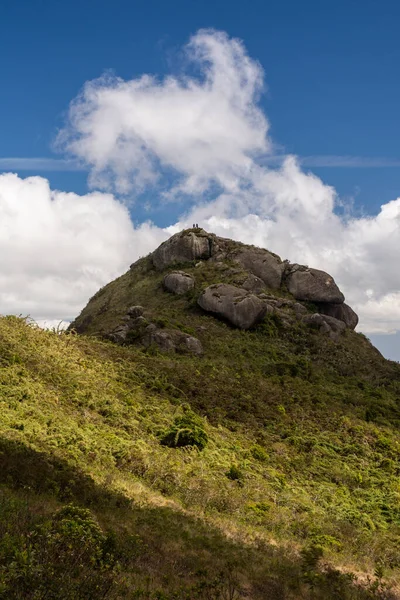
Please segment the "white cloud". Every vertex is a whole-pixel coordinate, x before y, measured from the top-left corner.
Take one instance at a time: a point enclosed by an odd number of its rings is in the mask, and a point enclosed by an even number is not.
[[[45,320],[53,326],[56,320],[69,319],[75,317],[93,293],[100,287],[126,270],[134,259],[147,253],[167,237],[166,232],[145,223],[135,230],[126,207],[109,194],[96,192],[82,196],[51,190],[47,180],[40,177],[19,178],[16,174],[0,174],[0,254],[2,258],[0,266],[0,313],[29,315],[42,324]]]
[[[134,230],[126,209],[109,194],[97,192],[83,196],[50,191],[47,181],[40,178],[22,180],[13,175],[0,176],[0,250],[7,259],[0,268],[0,312],[24,312],[40,319],[65,319],[75,315],[94,291],[126,268],[136,258],[154,249],[167,235],[195,222],[215,233],[265,247],[291,260],[326,270],[332,274],[361,318],[360,329],[367,332],[387,332],[400,329],[400,271],[396,263],[400,250],[400,199],[384,204],[375,217],[338,217],[334,207],[341,202],[333,188],[324,184],[318,177],[301,169],[301,161],[289,156],[274,169],[270,168],[276,159],[268,134],[268,122],[257,103],[263,84],[263,73],[259,64],[249,58],[242,43],[220,32],[200,31],[191,40],[185,51],[199,75],[170,76],[162,80],[146,75],[128,82],[109,76],[87,83],[78,98],[71,104],[68,123],[58,141],[75,159],[91,168],[91,183],[104,189],[137,194],[154,185],[154,196],[174,197],[181,192],[191,196],[191,206],[176,224],[164,230],[147,223]],[[348,157],[333,157],[333,163],[344,162],[349,165]]]
[[[59,135],[59,144],[74,156],[84,161],[92,170],[90,182],[94,186],[123,193],[140,190],[158,180],[162,169],[171,169],[180,176],[175,191],[201,195],[212,183],[234,191],[247,177],[253,163],[251,155],[269,150],[270,144],[266,136],[269,123],[255,102],[262,88],[262,71],[260,66],[248,57],[240,40],[229,39],[225,33],[201,30],[193,37],[185,50],[186,55],[201,72],[201,79],[187,76],[167,77],[161,81],[148,75],[129,81],[107,75],[97,80],[86,83],[81,94],[71,103],[68,126]]]

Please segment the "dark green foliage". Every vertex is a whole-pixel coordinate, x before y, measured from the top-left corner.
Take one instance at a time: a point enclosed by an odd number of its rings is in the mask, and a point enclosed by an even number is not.
[[[186,410],[184,415],[175,418],[173,423],[170,428],[163,432],[160,438],[160,444],[173,448],[186,447],[197,447],[200,451],[204,449],[208,442],[208,436],[204,429],[204,425],[202,420],[190,410]]]
[[[0,597],[12,600],[48,598],[53,599],[74,600],[105,597],[113,585],[115,562],[108,539],[87,509],[69,504],[38,525],[31,528],[28,536],[14,535],[7,533],[2,537],[0,544]]]
[[[169,324],[168,319],[159,317],[161,318],[155,318],[154,322],[158,327],[163,328],[168,327]]]
[[[228,471],[227,470],[226,475],[230,480],[234,481],[243,482],[244,476],[243,472],[242,471],[238,466],[234,465],[232,465]]]

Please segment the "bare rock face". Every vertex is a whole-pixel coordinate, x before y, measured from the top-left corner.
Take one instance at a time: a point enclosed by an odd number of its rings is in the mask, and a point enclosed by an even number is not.
[[[185,293],[193,288],[195,284],[193,277],[183,271],[175,271],[177,272],[170,273],[165,276],[163,282],[164,288],[170,292],[179,295],[185,294]]]
[[[252,247],[243,249],[234,259],[237,262],[245,269],[263,281],[266,286],[271,289],[279,289],[281,285],[285,265],[278,256],[271,253],[263,249]]]
[[[328,315],[343,322],[349,328],[354,330],[358,323],[358,316],[355,312],[351,307],[344,303],[342,304],[320,304],[318,307],[319,312],[324,315]]]
[[[330,275],[325,272],[315,269],[305,267],[298,265],[292,265],[286,277],[286,283],[288,290],[297,300],[304,301],[330,303],[340,304],[344,302],[344,296],[339,289],[334,280]]]
[[[171,265],[179,263],[191,262],[195,260],[204,259],[209,259],[211,256],[211,240],[208,235],[204,230],[199,230],[195,231],[183,232],[174,235],[162,244],[152,253],[152,261],[156,269],[161,271]]]
[[[232,285],[219,283],[212,285],[205,289],[198,299],[198,305],[206,311],[228,320],[232,324],[241,329],[249,329],[262,320],[267,310],[266,304],[263,300],[241,288]]]

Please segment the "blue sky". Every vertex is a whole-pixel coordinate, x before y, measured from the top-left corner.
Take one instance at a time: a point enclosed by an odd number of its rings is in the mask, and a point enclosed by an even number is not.
[[[274,145],[268,156],[295,154],[305,172],[313,171],[326,185],[334,186],[343,203],[352,204],[353,215],[377,215],[381,205],[400,197],[400,124],[398,114],[400,47],[397,40],[400,6],[397,2],[355,1],[318,2],[313,0],[269,2],[253,0],[247,3],[221,0],[195,2],[191,0],[166,2],[150,0],[137,2],[125,0],[71,0],[67,3],[56,0],[2,0],[0,19],[0,46],[2,85],[0,100],[0,170],[17,172],[21,177],[39,175],[48,179],[52,188],[82,195],[88,191],[87,170],[65,170],[63,163],[32,163],[7,159],[64,158],[52,149],[58,130],[65,126],[69,104],[85,83],[110,70],[125,80],[135,80],[143,74],[153,74],[159,82],[167,75],[175,76],[183,71],[196,77],[196,65],[189,65],[182,48],[199,29],[210,27],[242,40],[248,56],[260,63],[264,72],[264,90],[258,103],[270,123],[268,134]],[[161,203],[155,200],[159,189],[150,186],[139,199],[129,204],[132,219],[137,225],[149,217],[159,229],[176,223],[193,204],[193,199],[187,197],[185,202]],[[387,350],[388,336],[384,336],[385,353],[393,355],[398,336],[391,335],[392,350]],[[398,292],[389,286],[385,293]]]
[[[394,159],[400,163],[398,144],[400,125],[398,114],[400,47],[398,43],[398,24],[400,5],[393,1],[380,3],[369,0],[360,4],[360,0],[331,2],[305,1],[268,2],[256,0],[247,3],[231,1],[162,1],[101,0],[65,1],[53,0],[3,0],[0,23],[0,50],[2,58],[2,93],[0,97],[0,157],[40,157],[52,155],[51,146],[69,103],[84,83],[110,69],[123,78],[131,78],[144,73],[164,74],[179,69],[180,50],[191,34],[203,26],[221,29],[244,40],[249,54],[261,62],[266,73],[267,90],[262,100],[272,125],[273,139],[287,152],[306,157],[331,155]],[[327,183],[335,186],[341,195],[352,196],[369,211],[375,212],[382,202],[398,197],[400,185],[400,167],[377,168],[313,167],[314,171]],[[48,173],[55,187],[83,192],[85,188],[85,176],[81,173]]]

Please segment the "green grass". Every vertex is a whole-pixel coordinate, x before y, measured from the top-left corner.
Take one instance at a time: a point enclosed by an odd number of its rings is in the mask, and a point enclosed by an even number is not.
[[[152,271],[144,258],[131,271],[97,293],[75,324],[90,335],[109,332],[132,304],[143,304],[146,317],[199,337],[205,350],[204,357],[166,355],[136,346],[119,347],[95,337],[43,331],[16,317],[0,318],[0,528],[13,538],[0,547],[0,598],[138,598],[178,600],[245,598],[260,599],[343,599],[394,598],[399,582],[397,574],[400,564],[400,406],[400,365],[384,360],[363,336],[349,331],[336,343],[299,325],[285,330],[279,319],[268,318],[252,331],[239,331],[202,313],[195,305],[196,292],[217,279],[235,283],[242,273],[220,272],[205,265],[184,267],[196,277],[196,291],[178,298],[162,290],[162,275]],[[86,532],[90,539],[82,558],[73,538],[68,549],[70,531]],[[59,571],[62,562],[68,565],[72,585],[60,592]],[[59,510],[73,503],[66,523]],[[54,591],[47,591],[38,581],[54,581]],[[178,443],[183,431],[191,443]],[[77,513],[77,507],[89,508],[91,513]],[[42,578],[51,571],[54,579]]]

